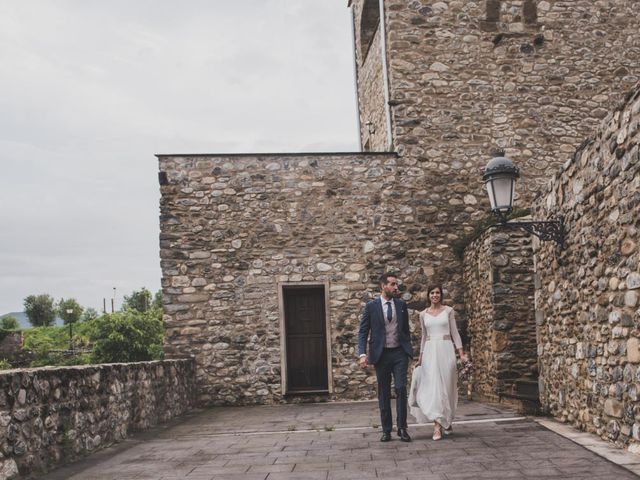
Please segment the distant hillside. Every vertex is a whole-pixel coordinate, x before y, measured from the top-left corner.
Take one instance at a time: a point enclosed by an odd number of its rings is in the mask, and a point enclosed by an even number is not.
[[[0,315],[0,319],[6,316],[11,316],[15,317],[18,321],[21,329],[28,329],[32,327],[25,312],[11,312],[6,314]],[[55,325],[59,326],[64,324],[62,318],[56,317]]]

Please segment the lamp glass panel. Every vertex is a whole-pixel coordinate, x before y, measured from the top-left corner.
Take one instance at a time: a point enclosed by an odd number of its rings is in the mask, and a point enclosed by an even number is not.
[[[490,195],[492,203],[492,210],[508,211],[511,210],[512,206],[514,191],[514,186],[515,182],[513,178],[509,177],[498,177],[489,181],[491,188]]]
[[[491,211],[495,210],[496,206],[496,200],[493,185],[493,181],[487,181],[485,185],[487,190],[491,206]]]

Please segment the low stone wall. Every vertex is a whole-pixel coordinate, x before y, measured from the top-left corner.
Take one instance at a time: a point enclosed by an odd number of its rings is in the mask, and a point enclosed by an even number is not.
[[[508,403],[529,410],[532,403],[537,404],[537,382],[538,372],[536,352],[536,334],[533,310],[534,292],[533,269],[533,254],[530,235],[520,230],[501,232],[498,226],[481,235],[465,249],[464,266],[465,301],[468,317],[472,359],[474,363],[473,389],[477,397],[491,401]]]
[[[129,432],[143,430],[183,414],[195,405],[195,362],[191,359],[53,368],[49,367],[0,372],[0,478],[18,478],[36,472],[43,472],[124,439]]]
[[[597,134],[584,143],[551,181],[548,192],[536,202],[536,218],[563,215],[567,233],[564,247],[558,254],[548,241],[536,249],[536,266],[540,287],[536,292],[536,315],[539,325],[539,354],[541,369],[541,400],[555,417],[580,429],[592,432],[621,446],[629,445],[631,450],[640,451],[640,389],[640,309],[640,252],[638,248],[640,221],[640,166],[638,144],[640,140],[640,90],[637,85],[619,108],[604,120]]]

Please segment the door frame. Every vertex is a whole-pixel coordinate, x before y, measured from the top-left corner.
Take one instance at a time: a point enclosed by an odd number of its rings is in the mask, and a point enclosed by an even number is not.
[[[279,311],[280,342],[281,360],[281,387],[283,396],[289,394],[289,388],[287,382],[287,366],[286,333],[284,298],[284,289],[288,287],[299,287],[303,289],[305,287],[324,287],[325,325],[326,356],[327,366],[327,381],[328,391],[308,392],[303,393],[319,393],[324,392],[333,393],[332,362],[331,363],[332,356],[331,327],[329,309],[329,281],[317,282],[302,281],[300,282],[278,282],[277,287]]]

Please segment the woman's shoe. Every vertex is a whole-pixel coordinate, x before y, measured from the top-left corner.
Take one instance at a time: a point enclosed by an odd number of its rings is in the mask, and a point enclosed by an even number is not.
[[[451,435],[453,432],[452,427],[451,425],[448,429],[444,429],[443,431],[444,435]]]
[[[442,429],[441,425],[436,423],[436,425],[434,428],[434,432],[432,438],[435,441],[440,440],[442,437]]]

